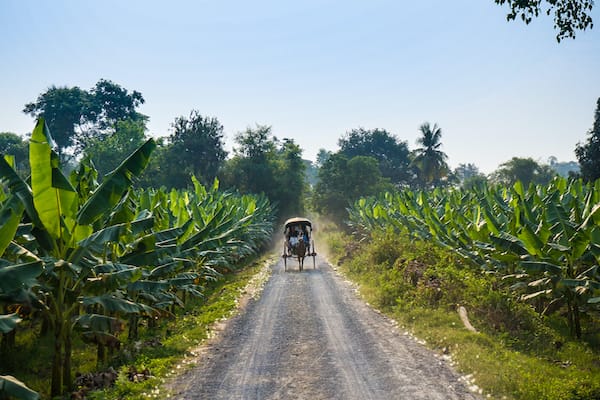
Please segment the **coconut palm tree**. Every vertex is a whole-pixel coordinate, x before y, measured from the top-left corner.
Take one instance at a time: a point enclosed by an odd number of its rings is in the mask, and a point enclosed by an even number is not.
[[[419,128],[423,136],[417,139],[417,144],[421,146],[414,151],[414,157],[412,163],[418,170],[419,181],[425,186],[434,186],[440,183],[441,179],[445,177],[449,174],[450,170],[446,161],[448,156],[440,149],[442,145],[441,142],[442,131],[435,123],[432,128],[428,122],[424,122]]]

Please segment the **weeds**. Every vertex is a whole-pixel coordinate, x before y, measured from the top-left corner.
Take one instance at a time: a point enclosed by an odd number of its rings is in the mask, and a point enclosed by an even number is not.
[[[492,274],[486,275],[463,264],[452,253],[426,242],[384,233],[376,234],[370,240],[359,245],[351,238],[330,230],[325,241],[333,243],[331,259],[339,263],[343,273],[360,284],[362,294],[367,301],[392,317],[435,350],[449,354],[461,373],[471,376],[474,383],[493,398],[565,400],[588,399],[600,399],[600,352],[597,334],[587,334],[584,341],[574,341],[563,319],[556,315],[543,317],[531,306],[518,301],[502,281]],[[459,304],[467,307],[471,321],[481,333],[476,334],[466,331],[455,310]],[[353,243],[344,248],[343,243]]]

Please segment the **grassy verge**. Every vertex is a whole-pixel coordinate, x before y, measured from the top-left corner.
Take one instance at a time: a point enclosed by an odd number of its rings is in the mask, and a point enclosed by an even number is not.
[[[133,360],[122,367],[117,381],[114,387],[110,389],[94,393],[89,399],[100,400],[126,399],[131,400],[154,398],[162,399],[168,397],[169,393],[164,385],[168,377],[177,373],[180,368],[185,367],[184,360],[191,355],[190,351],[206,340],[211,333],[211,327],[216,323],[230,316],[238,310],[239,300],[244,293],[250,281],[266,268],[264,259],[239,272],[227,274],[224,278],[212,284],[208,289],[203,300],[198,300],[189,306],[185,312],[174,321],[164,324],[150,335],[149,339],[162,338],[159,346],[149,346],[141,350]],[[137,371],[150,370],[153,378],[140,382],[132,382],[129,378],[129,372],[132,367]]]
[[[569,336],[563,318],[539,316],[531,306],[516,300],[506,288],[506,284],[495,277],[483,274],[463,264],[450,253],[425,242],[382,234],[365,243],[355,243],[352,239],[333,230],[322,234],[321,241],[328,244],[330,261],[337,263],[346,276],[360,285],[362,294],[367,301],[396,320],[406,329],[422,340],[431,348],[450,357],[457,370],[468,377],[473,389],[493,398],[504,399],[600,399],[600,348],[597,328],[587,332],[583,340],[577,341]],[[471,322],[479,332],[474,334],[465,328],[456,311],[459,305],[466,307]]]
[[[183,361],[190,355],[190,351],[208,338],[211,333],[211,327],[217,322],[232,315],[238,308],[238,302],[249,282],[259,276],[266,280],[265,257],[240,271],[226,274],[219,280],[208,284],[202,298],[188,300],[185,309],[180,309],[173,320],[160,320],[156,326],[140,329],[140,340],[127,344],[126,333],[123,334],[121,348],[112,355],[106,365],[100,366],[100,370],[116,370],[118,377],[112,388],[87,393],[85,398],[99,400],[165,398],[169,396],[164,387],[165,380],[184,365]],[[33,326],[19,332],[16,338],[17,351],[11,353],[11,360],[2,359],[2,368],[9,371],[42,395],[42,399],[49,399],[50,368],[52,353],[52,338],[39,336],[39,327]],[[73,370],[81,374],[94,374],[96,379],[101,380],[96,363],[96,348],[77,340],[74,345],[73,358]],[[76,395],[72,398],[83,398],[83,391],[79,397]]]

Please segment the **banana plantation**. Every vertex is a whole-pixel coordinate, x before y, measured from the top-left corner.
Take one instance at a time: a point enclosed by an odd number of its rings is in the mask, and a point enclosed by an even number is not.
[[[600,301],[600,181],[585,184],[581,181],[556,178],[549,184],[524,187],[519,181],[511,187],[499,186],[482,186],[471,190],[437,189],[431,192],[406,190],[358,200],[349,210],[351,224],[356,234],[366,236],[380,230],[413,235],[454,251],[482,273],[499,275],[522,301],[531,302],[541,315],[561,311],[574,338],[581,338],[583,323],[597,321]]]
[[[173,318],[175,308],[183,307],[190,297],[202,296],[205,283],[219,278],[220,272],[232,269],[247,257],[257,254],[271,238],[274,212],[268,200],[263,196],[240,195],[219,191],[218,182],[207,188],[194,179],[194,190],[133,189],[134,181],[143,171],[155,146],[153,139],[147,141],[100,181],[97,171],[91,161],[84,159],[68,177],[62,173],[57,154],[51,149],[52,139],[43,119],[39,119],[30,139],[30,179],[24,180],[14,171],[9,157],[0,158],[0,277],[0,312],[1,352],[3,356],[13,351],[16,336],[23,332],[25,318],[39,322],[27,325],[54,339],[50,395],[56,396],[73,390],[72,352],[75,338],[96,346],[98,362],[103,362],[108,350],[121,340],[135,340],[142,324],[151,324],[161,318]],[[38,395],[15,377],[0,375],[0,392],[20,398],[37,399]]]

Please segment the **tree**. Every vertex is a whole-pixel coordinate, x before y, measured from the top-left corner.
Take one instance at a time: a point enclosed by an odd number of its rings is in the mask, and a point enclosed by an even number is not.
[[[389,178],[391,182],[398,185],[411,183],[413,176],[410,166],[409,150],[406,142],[402,142],[385,130],[381,129],[365,130],[367,129],[359,128],[349,132],[338,141],[340,148],[340,153],[345,155],[349,158],[357,156],[366,156],[375,158],[378,162],[381,173],[383,177]]]
[[[77,129],[80,129],[87,122],[94,121],[94,116],[92,110],[92,100],[90,94],[76,86],[71,88],[65,87],[57,87],[53,85],[45,92],[39,95],[36,101],[25,105],[23,112],[30,115],[36,119],[43,117],[48,127],[53,133],[53,138],[57,148],[57,152],[61,159],[67,158],[65,152],[69,148],[76,144],[77,136]]]
[[[188,118],[178,117],[172,125],[174,132],[169,137],[170,144],[167,148],[166,155],[168,162],[176,164],[169,171],[169,180],[171,187],[183,188],[192,184],[190,178],[192,174],[204,184],[212,183],[223,163],[228,153],[224,150],[224,129],[220,122],[214,117],[204,117],[197,110],[192,110]]]
[[[0,156],[8,155],[14,157],[15,168],[21,176],[27,176],[29,169],[29,154],[27,142],[20,136],[14,133],[8,132],[2,132],[0,135]]]
[[[444,177],[448,176],[450,170],[446,162],[447,156],[444,152],[440,150],[442,145],[441,141],[442,131],[436,124],[432,127],[427,121],[419,127],[423,137],[417,138],[417,143],[421,146],[414,151],[414,157],[412,163],[418,170],[418,177],[422,186],[433,186],[440,185]]]
[[[494,0],[496,4],[502,5],[507,4],[511,10],[507,15],[507,20],[510,21],[519,18],[527,24],[544,12],[548,15],[554,14],[554,28],[559,31],[556,37],[558,42],[565,38],[575,38],[576,30],[583,30],[593,27],[593,22],[590,14],[594,4],[593,0],[546,0],[542,2],[542,0]],[[546,8],[544,10],[541,3],[545,4]]]
[[[234,188],[243,193],[265,194],[271,202],[277,204],[280,217],[303,212],[304,206],[303,198],[306,193],[305,172],[305,166],[301,157],[302,149],[290,139],[284,139],[280,142],[277,138],[272,135],[271,127],[258,125],[255,129],[249,128],[237,135],[235,139],[237,145],[234,149],[234,156],[228,160],[219,176],[221,180],[223,187]]]
[[[332,152],[327,150],[323,148],[320,148],[316,156],[316,167],[320,169],[329,158],[332,154]]]
[[[278,167],[275,175],[277,186],[279,192],[275,199],[279,202],[280,215],[284,216],[302,214],[304,210],[304,198],[307,191],[307,186],[305,177],[306,167],[304,160],[302,160],[302,150],[293,140],[285,138],[278,153]]]
[[[492,173],[492,180],[498,183],[502,183],[508,185],[512,185],[518,181],[520,181],[526,188],[530,183],[539,184],[547,184],[556,174],[550,167],[549,165],[541,165],[531,158],[525,158],[513,157],[512,159],[500,165],[498,169]]]
[[[463,189],[467,189],[484,184],[487,180],[484,174],[481,173],[475,164],[470,163],[466,164],[462,163],[454,170],[454,175],[460,184]]]
[[[227,164],[223,176],[225,186],[234,186],[243,193],[265,193],[270,200],[273,200],[274,173],[275,169],[274,163],[276,158],[276,139],[272,137],[271,127],[257,125],[256,129],[248,128],[243,132],[236,134],[235,141],[237,145],[234,149],[234,157]]]
[[[593,181],[600,178],[600,98],[598,98],[595,113],[593,126],[588,133],[589,137],[585,144],[578,143],[575,150],[575,153],[581,167],[581,174],[584,179],[588,181]]]
[[[126,89],[115,83],[109,80],[100,79],[93,88],[89,92],[92,99],[92,111],[94,115],[93,120],[97,123],[99,130],[105,130],[109,128],[116,128],[117,121],[146,119],[143,115],[137,112],[136,109],[145,102],[141,93],[135,90],[131,93]]]
[[[145,101],[142,96],[137,90],[130,93],[119,85],[107,80],[102,79],[89,91],[83,90],[76,86],[71,88],[51,86],[47,91],[39,95],[36,101],[25,105],[23,112],[37,119],[43,117],[53,134],[58,155],[63,160],[67,160],[72,157],[72,152],[84,150],[89,140],[96,137],[104,137],[112,133],[116,127],[117,121],[129,119],[136,120],[146,118],[134,110]]]
[[[331,218],[334,222],[341,223],[347,218],[347,208],[355,201],[364,196],[369,196],[387,190],[394,190],[388,179],[383,177],[379,168],[377,159],[365,156],[357,156],[350,158],[341,153],[334,153],[319,170],[319,181],[316,186],[313,198],[313,204],[316,210],[325,216]]]

